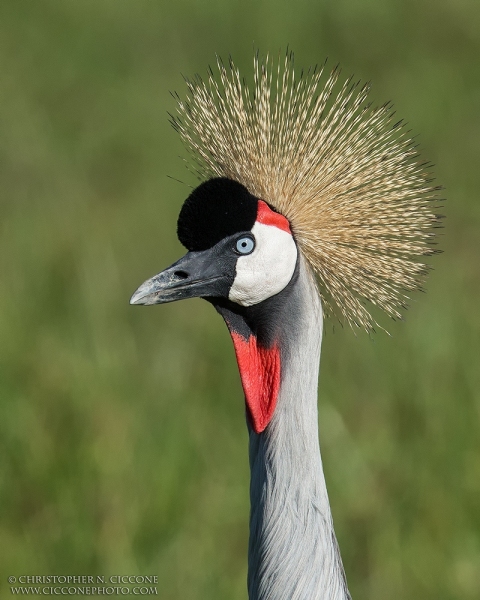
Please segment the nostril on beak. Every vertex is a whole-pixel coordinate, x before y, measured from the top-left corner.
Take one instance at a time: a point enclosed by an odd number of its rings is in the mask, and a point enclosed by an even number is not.
[[[174,275],[180,279],[185,279],[189,277],[189,275],[187,272],[180,270],[176,271],[174,271]]]

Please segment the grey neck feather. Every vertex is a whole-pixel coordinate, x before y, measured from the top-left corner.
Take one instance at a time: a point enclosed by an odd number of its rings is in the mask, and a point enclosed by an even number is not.
[[[251,500],[248,588],[250,600],[346,600],[350,598],[335,536],[323,472],[318,435],[317,392],[323,317],[320,299],[310,272],[302,259],[299,266],[299,275],[291,300],[296,308],[291,320],[283,324],[285,340],[289,347],[286,358],[282,358],[282,379],[276,410],[270,423],[264,432],[257,434],[251,429],[249,447],[251,474],[250,496]]]

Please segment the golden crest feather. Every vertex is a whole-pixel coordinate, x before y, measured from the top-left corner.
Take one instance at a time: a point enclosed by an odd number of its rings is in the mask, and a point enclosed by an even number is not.
[[[195,171],[199,178],[228,177],[241,183],[255,196],[266,201],[289,220],[299,247],[317,277],[321,297],[327,313],[340,313],[349,324],[371,330],[376,323],[366,305],[366,300],[381,308],[392,318],[401,318],[400,309],[406,307],[409,292],[421,288],[429,267],[417,258],[433,254],[432,243],[440,217],[431,210],[439,188],[432,186],[426,163],[419,163],[415,143],[403,124],[394,120],[394,112],[390,102],[374,109],[367,101],[370,86],[353,83],[351,78],[340,84],[338,67],[326,76],[324,66],[296,76],[292,52],[276,62],[254,56],[254,91],[248,88],[231,60],[227,68],[218,58],[218,80],[211,69],[205,82],[198,76],[192,81],[187,80],[187,98],[183,100],[177,95],[177,114],[171,121],[193,158]]]

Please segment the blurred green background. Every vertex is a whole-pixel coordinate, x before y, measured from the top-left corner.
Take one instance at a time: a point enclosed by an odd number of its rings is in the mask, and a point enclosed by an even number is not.
[[[169,91],[185,92],[182,75],[204,74],[215,53],[232,56],[246,74],[251,74],[253,46],[276,53],[290,44],[298,65],[340,61],[344,74],[372,81],[375,103],[391,100],[419,137],[424,157],[434,162],[438,182],[447,186],[446,227],[425,296],[417,296],[404,324],[390,324],[391,339],[382,333],[371,337],[327,324],[323,348],[319,404],[322,451],[337,533],[353,599],[480,599],[480,231],[480,3],[476,0],[218,1],[76,0],[25,2],[2,0],[0,11],[0,595],[9,598],[8,574],[158,574],[160,598],[171,599],[246,599],[246,562],[248,531],[248,484],[247,441],[242,393],[230,339],[220,318],[207,303],[197,300],[146,309],[128,306],[129,297],[139,284],[184,253],[176,238],[176,216],[189,188],[166,176],[194,183],[178,156],[185,154],[165,112],[175,110]]]

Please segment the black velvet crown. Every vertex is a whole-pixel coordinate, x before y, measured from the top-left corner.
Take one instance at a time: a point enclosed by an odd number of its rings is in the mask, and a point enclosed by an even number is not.
[[[226,237],[236,233],[251,230],[256,220],[258,201],[242,184],[227,178],[215,178],[204,182],[197,187],[185,201],[179,215],[177,227],[177,234],[180,241],[189,251],[200,251],[210,248]]]

